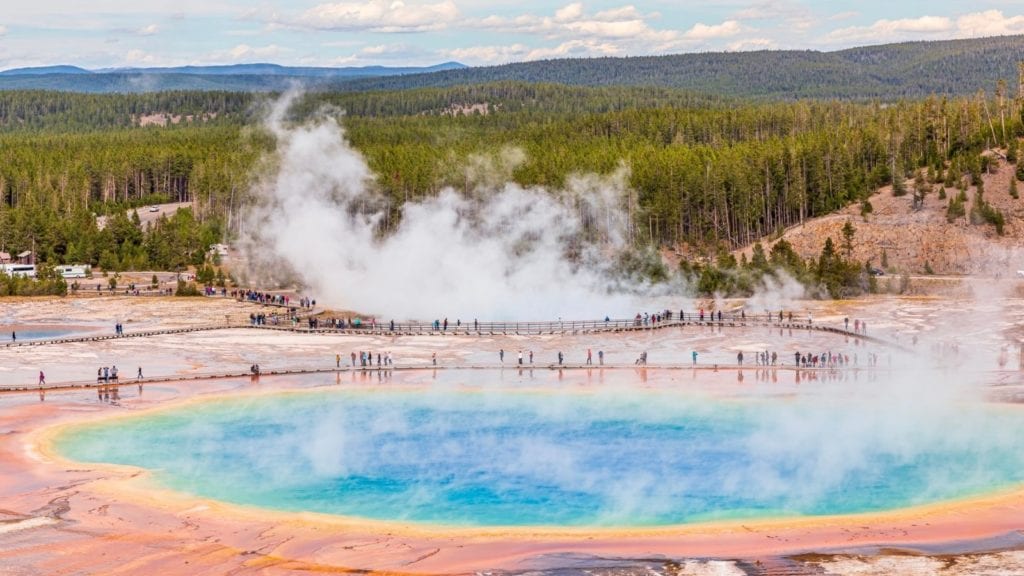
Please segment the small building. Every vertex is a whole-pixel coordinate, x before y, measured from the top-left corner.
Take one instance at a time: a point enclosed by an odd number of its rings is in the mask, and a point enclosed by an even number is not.
[[[13,263],[17,264],[34,265],[34,254],[31,250],[27,250],[17,254]]]

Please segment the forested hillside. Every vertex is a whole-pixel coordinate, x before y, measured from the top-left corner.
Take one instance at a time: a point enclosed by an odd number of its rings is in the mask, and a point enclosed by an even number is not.
[[[435,87],[508,80],[593,86],[645,85],[699,90],[717,94],[751,98],[827,98],[892,100],[940,95],[969,95],[980,87],[994,87],[998,80],[1012,81],[1017,78],[1017,63],[1024,58],[1024,36],[1004,36],[989,38],[903,43],[856,48],[833,52],[799,51],[714,52],[642,57],[566,59],[518,63],[385,78],[354,80],[335,86],[347,90],[391,90],[430,86]]]
[[[625,58],[579,58],[515,63],[499,66],[464,68],[449,62],[422,72],[414,69],[354,69],[292,68],[267,66],[121,70],[93,73],[56,67],[52,73],[36,70],[0,74],[0,89],[29,89],[103,93],[133,93],[184,90],[279,92],[299,82],[309,90],[344,92],[376,90],[404,90],[428,87],[451,87],[503,81],[588,86],[646,86],[695,90],[726,96],[766,99],[824,98],[893,100],[941,95],[968,95],[983,87],[992,90],[999,79],[1015,84],[1018,62],[1024,59],[1024,35],[988,38],[904,43],[863,47],[833,52],[801,51],[714,52]]]
[[[558,189],[570,173],[609,173],[626,164],[635,193],[627,205],[633,226],[630,239],[638,246],[691,246],[708,253],[741,245],[811,217],[822,215],[867,197],[873,190],[921,167],[953,178],[983,171],[981,150],[1014,141],[1021,130],[1020,113],[1015,103],[979,97],[906,101],[887,105],[833,101],[746,103],[662,88],[587,88],[501,83],[492,85],[360,94],[311,94],[295,108],[295,122],[324,109],[340,117],[354,146],[365,155],[393,212],[384,227],[396,226],[403,202],[437,193],[444,185],[465,188],[467,159],[513,147],[524,151],[526,160],[511,173],[516,182]],[[138,95],[76,95],[36,92],[0,93],[0,249],[16,252],[34,245],[48,262],[88,262],[112,268],[172,267],[202,261],[204,245],[231,237],[260,158],[274,147],[273,139],[257,125],[261,103],[251,95],[223,93],[173,93]],[[146,230],[126,217],[124,208],[158,201],[192,201],[194,211]],[[131,119],[154,112],[208,117],[208,121],[142,127]],[[94,216],[111,214],[111,225],[99,230]]]

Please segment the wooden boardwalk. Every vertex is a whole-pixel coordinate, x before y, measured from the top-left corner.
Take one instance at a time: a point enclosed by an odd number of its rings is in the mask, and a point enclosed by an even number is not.
[[[320,374],[335,374],[388,375],[395,373],[449,371],[504,371],[522,373],[537,371],[590,371],[594,370],[617,371],[628,370],[722,372],[753,371],[768,372],[832,373],[841,374],[891,372],[892,368],[874,367],[852,367],[840,368],[818,367],[799,367],[788,365],[767,366],[724,364],[707,364],[694,366],[689,364],[653,364],[647,365],[625,364],[595,364],[589,365],[577,363],[560,365],[554,364],[461,364],[378,366],[344,366],[336,368],[298,368],[261,371],[259,375],[248,372],[211,372],[171,375],[138,379],[131,378],[115,381],[82,380],[47,383],[43,385],[0,385],[0,394],[7,392],[30,392],[87,389],[107,389],[160,383],[231,379],[247,379],[257,381],[262,377],[269,377]]]
[[[714,328],[745,329],[760,328],[825,332],[896,348],[900,346],[883,339],[826,325],[731,318],[720,320],[679,319],[644,323],[633,320],[522,322],[479,322],[474,324],[450,325],[446,328],[437,328],[434,323],[420,322],[371,325],[341,328],[325,327],[311,328],[304,322],[289,326],[267,324],[259,325],[244,323],[208,325],[167,329],[126,332],[121,335],[110,334],[5,342],[2,347],[44,346],[67,343],[92,342],[233,329],[252,329],[306,334],[379,336],[388,337],[434,336],[438,337],[580,335],[666,331],[673,328]]]

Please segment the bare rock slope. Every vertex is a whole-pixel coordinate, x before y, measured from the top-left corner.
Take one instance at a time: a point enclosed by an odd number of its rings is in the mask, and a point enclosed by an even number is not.
[[[976,189],[973,185],[967,189],[968,201],[965,206],[968,215],[949,222],[946,217],[948,201],[959,193],[956,188],[946,188],[946,199],[938,198],[942,182],[933,185],[934,190],[925,197],[923,208],[915,210],[912,205],[912,192],[900,197],[893,197],[891,187],[884,187],[869,198],[874,211],[862,218],[859,203],[829,216],[809,220],[784,232],[783,236],[802,257],[813,258],[818,256],[826,239],[831,236],[838,249],[843,243],[842,227],[850,220],[855,229],[852,258],[859,262],[871,261],[873,266],[881,267],[885,256],[889,271],[912,274],[926,274],[926,265],[937,275],[990,274],[1013,274],[1018,269],[1024,269],[1024,197],[1016,200],[1009,195],[1010,179],[1014,177],[1015,166],[999,159],[996,170],[983,176],[985,201],[1003,213],[1006,221],[1003,236],[998,236],[992,224],[971,224],[967,218],[975,201]],[[912,190],[913,182],[907,181],[908,190]],[[768,250],[775,239],[765,243]],[[1018,182],[1023,197],[1024,184]],[[742,250],[749,256],[751,247]]]

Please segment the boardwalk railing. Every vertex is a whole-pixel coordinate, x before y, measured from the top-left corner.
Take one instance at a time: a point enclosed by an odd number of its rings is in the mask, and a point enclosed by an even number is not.
[[[121,335],[109,334],[89,334],[64,338],[4,342],[3,347],[37,346],[62,343],[89,342],[229,329],[256,329],[300,333],[387,336],[441,336],[580,335],[602,333],[618,333],[662,330],[677,327],[711,327],[724,328],[767,327],[794,330],[811,330],[832,333],[894,347],[898,346],[885,340],[827,325],[780,321],[760,316],[723,315],[721,319],[686,313],[681,320],[677,314],[675,319],[658,321],[629,319],[544,321],[526,322],[480,322],[439,324],[433,322],[367,323],[357,326],[333,327],[322,321],[315,327],[310,327],[308,320],[278,324],[230,323],[155,330],[145,330],[126,332]]]

